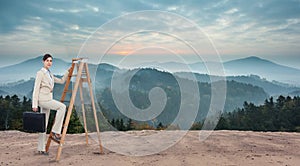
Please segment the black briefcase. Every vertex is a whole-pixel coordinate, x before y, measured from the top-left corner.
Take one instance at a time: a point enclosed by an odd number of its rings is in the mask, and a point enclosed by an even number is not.
[[[46,131],[45,126],[45,113],[33,112],[23,112],[23,129],[24,131],[33,133],[40,132],[44,132]]]

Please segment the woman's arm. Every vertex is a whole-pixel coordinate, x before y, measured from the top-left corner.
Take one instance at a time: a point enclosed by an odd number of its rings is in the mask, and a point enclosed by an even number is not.
[[[41,82],[42,78],[42,74],[41,72],[37,72],[34,86],[32,97],[32,107],[33,111],[37,111],[38,105],[38,97],[39,95]]]
[[[64,74],[65,75],[61,78],[54,77],[54,81],[55,83],[64,84],[68,76],[69,72],[69,70]]]

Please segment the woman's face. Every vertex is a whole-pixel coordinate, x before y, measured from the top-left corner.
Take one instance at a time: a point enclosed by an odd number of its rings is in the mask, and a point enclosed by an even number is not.
[[[44,66],[47,70],[48,69],[52,66],[52,59],[53,58],[49,57],[44,61],[43,60]]]

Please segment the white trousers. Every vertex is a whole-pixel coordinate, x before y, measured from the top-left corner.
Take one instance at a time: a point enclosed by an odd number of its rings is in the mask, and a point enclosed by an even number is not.
[[[41,109],[41,112],[46,114],[46,119],[45,128],[47,129],[48,122],[50,113],[50,110],[56,110],[55,122],[54,123],[51,131],[58,134],[61,134],[62,125],[64,120],[65,115],[66,105],[60,102],[55,100],[52,100],[50,101],[43,102],[39,101],[39,103],[38,103]],[[37,150],[40,151],[45,151],[46,139],[46,132],[42,133],[39,133],[38,144]]]

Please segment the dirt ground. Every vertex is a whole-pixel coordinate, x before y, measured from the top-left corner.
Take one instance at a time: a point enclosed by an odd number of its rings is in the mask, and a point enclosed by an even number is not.
[[[300,165],[300,133],[272,132],[231,131],[214,131],[203,141],[199,141],[199,131],[188,131],[185,136],[172,146],[156,153],[144,156],[136,156],[121,154],[108,148],[104,148],[104,154],[99,154],[99,145],[96,140],[91,135],[87,146],[84,134],[68,134],[65,141],[59,162],[55,161],[58,144],[52,142],[48,156],[38,154],[36,149],[38,133],[26,133],[18,131],[0,131],[0,166],[11,165],[69,165],[76,166],[87,165],[91,166],[96,165],[120,165],[124,166],[131,165],[170,165],[174,166],[179,165],[225,165],[229,166],[240,165],[284,165],[293,166]],[[104,136],[102,141],[109,142],[106,144],[114,144],[115,138],[120,132],[101,132],[100,136]],[[154,134],[158,134],[162,131],[131,131],[124,133],[127,134],[141,136]],[[135,148],[134,144],[130,144],[136,140],[126,139],[127,143],[122,148],[126,148],[130,151]],[[158,144],[162,139],[157,136],[155,140]],[[177,134],[177,131],[170,131],[169,134]],[[153,147],[157,148],[152,141]]]

